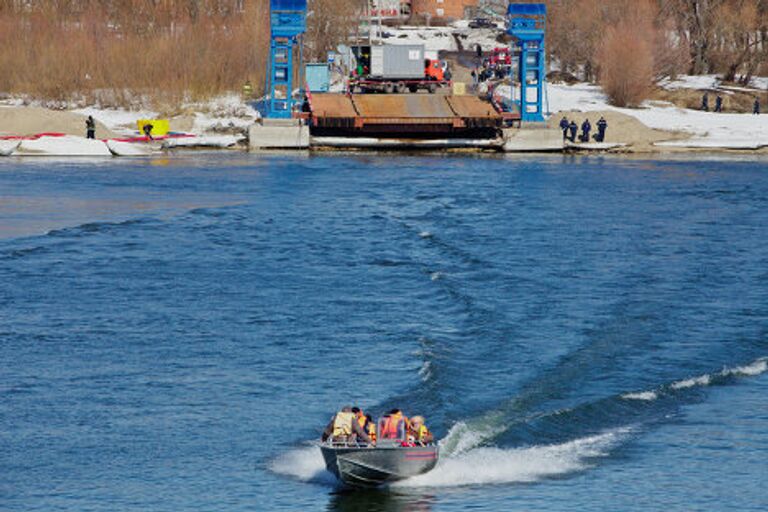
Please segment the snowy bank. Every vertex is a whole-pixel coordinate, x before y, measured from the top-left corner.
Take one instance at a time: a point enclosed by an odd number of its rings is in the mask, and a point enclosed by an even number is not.
[[[106,144],[110,152],[115,156],[129,157],[144,156],[148,156],[152,154],[154,150],[151,146],[145,144],[124,142],[113,140],[107,140]]]
[[[32,140],[23,140],[17,150],[14,154],[22,156],[89,156],[108,157],[113,155],[103,141],[74,136],[63,136],[57,137],[45,136]]]
[[[680,147],[716,149],[755,149],[768,146],[768,118],[761,115],[706,112],[679,108],[669,103],[657,102],[647,102],[639,109],[619,108],[611,106],[601,88],[592,85],[580,84],[572,86],[557,84],[547,84],[549,111],[554,112],[576,111],[581,112],[614,111],[633,117],[648,127],[653,129],[685,133],[692,138],[687,141],[664,142],[663,147]],[[706,82],[707,77],[695,77],[703,79],[695,83],[702,84]]]
[[[169,149],[180,148],[218,148],[222,149],[234,146],[246,138],[242,136],[220,135],[218,136],[208,136],[188,137],[164,140],[163,144],[163,148]]]

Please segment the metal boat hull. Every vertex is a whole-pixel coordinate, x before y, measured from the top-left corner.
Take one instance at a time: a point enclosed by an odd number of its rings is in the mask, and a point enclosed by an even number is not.
[[[419,475],[427,472],[434,468],[437,463],[439,455],[439,450],[437,446],[401,447],[340,447],[320,446],[328,470],[335,474],[341,481],[348,485],[358,487],[374,487]]]

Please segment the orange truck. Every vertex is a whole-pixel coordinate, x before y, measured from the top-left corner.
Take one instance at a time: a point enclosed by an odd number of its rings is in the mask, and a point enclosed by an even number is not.
[[[387,94],[408,92],[415,93],[422,89],[434,94],[440,87],[449,87],[451,83],[447,72],[447,66],[442,60],[426,58],[424,45],[383,45],[360,48],[356,56],[358,65],[349,82],[350,91],[354,93],[382,92]]]

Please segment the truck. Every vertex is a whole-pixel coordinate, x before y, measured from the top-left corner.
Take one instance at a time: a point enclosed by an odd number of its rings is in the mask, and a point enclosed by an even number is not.
[[[440,87],[447,87],[451,85],[449,73],[444,62],[433,58],[427,58],[424,45],[377,45],[379,46],[356,47],[357,68],[353,73],[349,83],[350,90],[355,93],[381,92],[389,94],[410,92],[414,93],[422,89],[434,94]]]

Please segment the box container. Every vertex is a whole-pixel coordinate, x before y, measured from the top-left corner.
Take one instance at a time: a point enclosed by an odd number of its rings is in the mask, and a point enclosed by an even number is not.
[[[425,53],[423,45],[383,45],[371,47],[371,64],[370,75],[373,78],[384,79],[424,79],[424,69]]]
[[[328,64],[308,63],[305,67],[305,72],[306,82],[311,92],[328,92],[330,87],[330,73]]]

